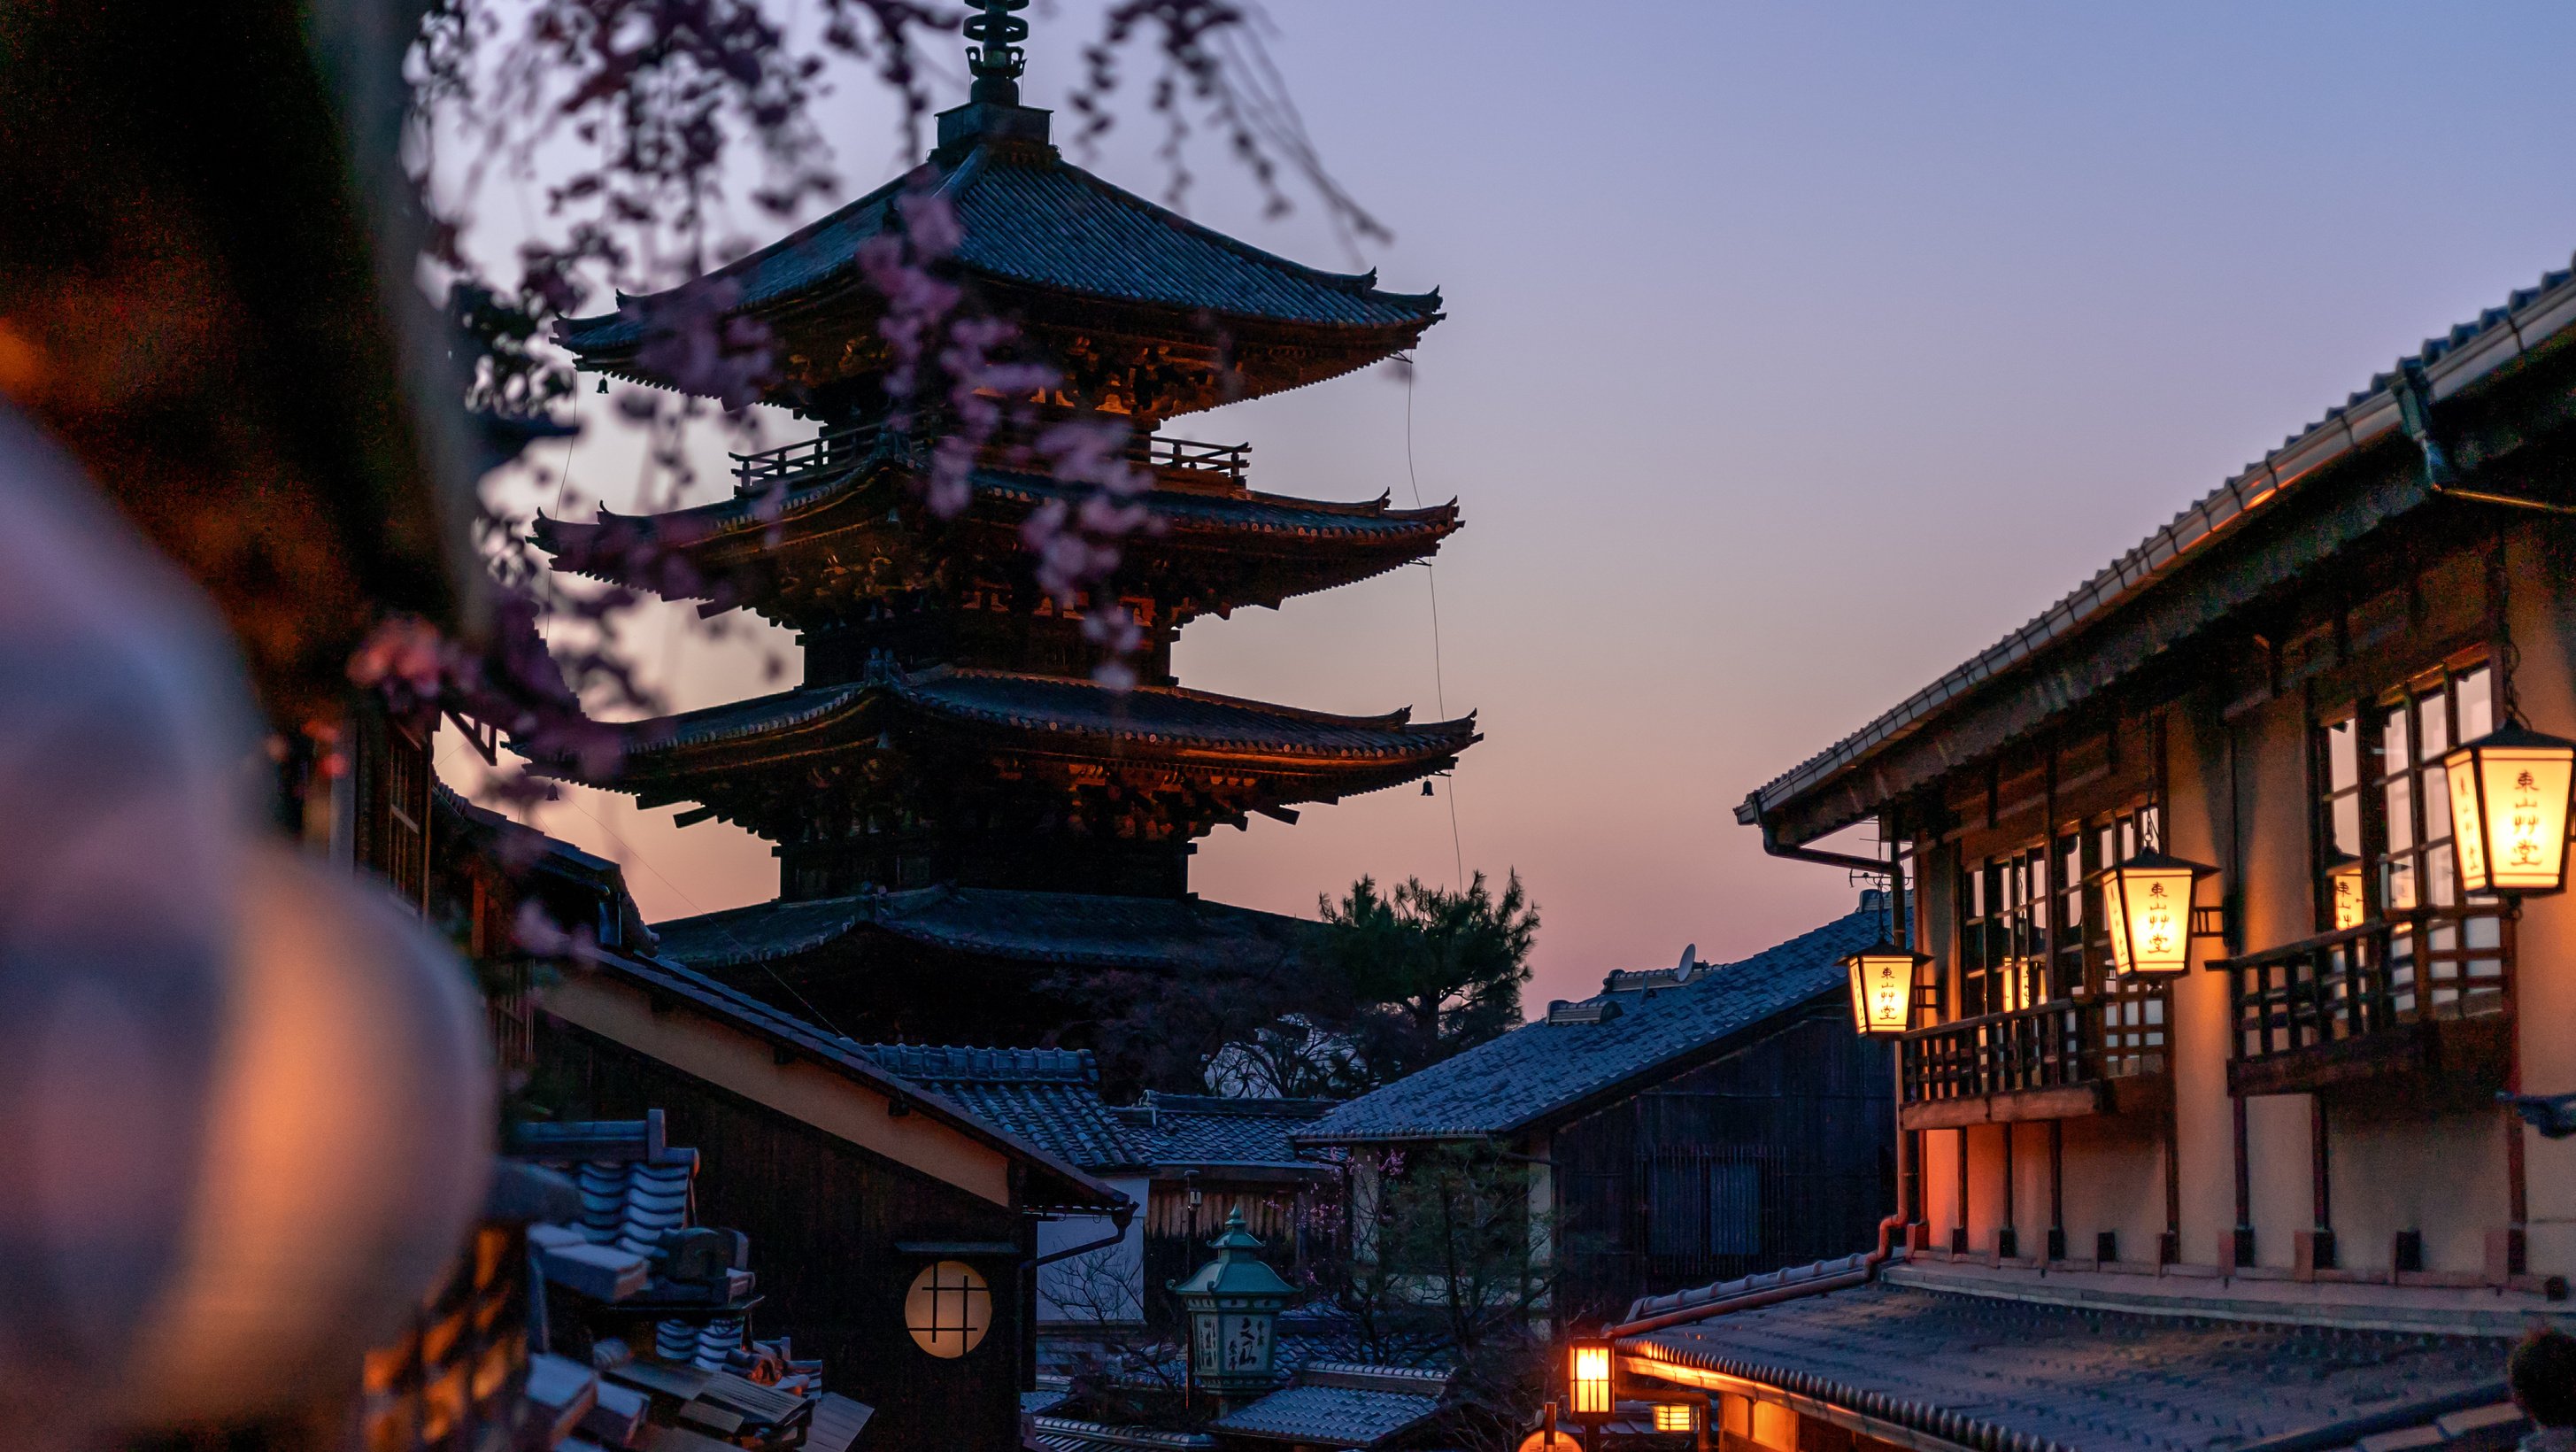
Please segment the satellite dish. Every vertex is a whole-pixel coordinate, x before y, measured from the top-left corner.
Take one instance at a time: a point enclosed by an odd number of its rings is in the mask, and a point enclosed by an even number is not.
[[[1696,958],[1696,943],[1685,946],[1675,971],[1675,984],[1685,984],[1691,981],[1694,976],[1697,965]]]

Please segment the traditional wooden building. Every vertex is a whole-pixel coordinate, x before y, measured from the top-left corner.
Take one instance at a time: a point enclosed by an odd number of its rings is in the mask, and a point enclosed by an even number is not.
[[[695,1142],[699,1163],[692,1190],[703,1220],[743,1231],[784,1274],[753,1313],[765,1334],[789,1336],[799,1353],[820,1360],[826,1384],[879,1410],[865,1433],[872,1448],[996,1452],[1018,1445],[1018,1394],[1033,1384],[1040,1223],[1057,1216],[1103,1216],[1127,1204],[1117,1190],[922,1086],[888,1073],[856,1045],[677,966],[597,951],[589,968],[545,989],[537,1019],[538,1090],[572,1117],[631,1121],[664,1112],[671,1137]]]
[[[1472,718],[1418,724],[1406,713],[1345,717],[1185,689],[1170,674],[1171,643],[1187,621],[1331,588],[1428,557],[1460,523],[1454,505],[1414,510],[1286,497],[1250,488],[1244,448],[1191,443],[1158,432],[1172,417],[1345,374],[1408,349],[1439,316],[1439,300],[1301,266],[1194,224],[1066,162],[1050,141],[1050,113],[1017,102],[1018,49],[994,41],[976,52],[974,99],[942,116],[926,173],[887,185],[713,275],[776,337],[784,368],[763,398],[817,425],[813,439],[743,459],[733,498],[663,515],[540,522],[557,568],[656,591],[694,592],[708,611],[742,607],[795,631],[804,649],[805,683],[787,692],[631,726],[622,765],[596,784],[742,826],[776,845],[779,901],[666,926],[668,953],[757,993],[793,990],[863,1037],[1030,1043],[1057,1024],[1033,986],[1066,962],[1159,973],[1283,951],[1291,920],[1197,901],[1187,888],[1193,842],[1215,829],[1444,772],[1476,737]],[[1115,578],[1066,606],[1040,587],[1021,529],[1037,512],[1079,507],[1091,490],[1050,477],[1023,430],[1004,430],[974,461],[962,510],[944,518],[924,493],[932,446],[953,423],[939,406],[895,427],[880,295],[862,276],[862,246],[899,233],[907,189],[925,184],[954,211],[961,239],[939,266],[1064,373],[1062,387],[1029,404],[1042,424],[1087,417],[1127,426],[1155,526],[1126,538]],[[564,326],[561,337],[587,370],[659,388],[649,299]],[[1097,683],[1089,616],[1122,610],[1143,631],[1133,690]]]
[[[1886,1050],[1854,1034],[1842,958],[1887,930],[1886,900],[1872,891],[1854,913],[1738,963],[1610,974],[1595,997],[1551,1004],[1548,1017],[1342,1105],[1295,1135],[1300,1144],[1350,1151],[1353,1215],[1372,1220],[1383,1151],[1447,1143],[1492,1144],[1533,1169],[1534,1233],[1549,1242],[1533,1260],[1556,1268],[1559,1321],[1598,1321],[1642,1295],[1863,1249],[1893,1202],[1892,1076]]]
[[[1838,829],[1873,820],[1909,883],[1905,933],[1925,959],[1912,1026],[1902,1037],[1903,1258],[1868,1273],[1811,1277],[1806,1301],[1719,1287],[1686,1305],[1643,1303],[1623,1345],[1629,1367],[1665,1383],[1718,1388],[1789,1417],[1914,1445],[2216,1448],[2501,1445],[2519,1426],[2499,1383],[2508,1340],[2533,1320],[2563,1320],[2576,1258],[2576,1146],[2549,1102],[2498,1100],[2576,1090],[2576,903],[2564,894],[2497,895],[2464,878],[2447,755],[2510,721],[2576,736],[2576,490],[2576,276],[2561,271],[2422,347],[2000,643],[1747,798],[1737,814],[1778,854],[1859,866],[1810,845]],[[2565,837],[2533,784],[2535,856]]]

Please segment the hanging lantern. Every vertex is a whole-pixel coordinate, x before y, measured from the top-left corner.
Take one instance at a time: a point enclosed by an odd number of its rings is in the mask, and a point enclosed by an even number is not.
[[[1658,1402],[1653,1406],[1653,1425],[1656,1432],[1689,1434],[1696,1429],[1698,1408],[1694,1404]]]
[[[1841,959],[1849,977],[1856,1032],[1875,1037],[1899,1036],[1911,1028],[1919,972],[1932,959],[1884,940]]]
[[[1610,1340],[1597,1338],[1576,1338],[1569,1342],[1569,1412],[1575,1418],[1607,1420],[1613,1413],[1613,1348]]]
[[[2189,942],[2194,935],[2193,898],[2198,880],[2216,874],[2215,868],[2170,856],[2152,848],[2100,873],[2097,877],[2116,974],[2123,976],[2158,977],[2179,975],[2189,970]]]
[[[2350,853],[2339,853],[2328,864],[2325,875],[2329,891],[2330,922],[2332,930],[2339,931],[2359,926],[2367,919],[2367,911],[2361,858]]]
[[[2515,721],[2455,749],[2444,758],[2453,818],[2455,856],[2463,894],[2546,895],[2564,890],[2571,780],[2576,780],[2576,743],[2535,732]]]

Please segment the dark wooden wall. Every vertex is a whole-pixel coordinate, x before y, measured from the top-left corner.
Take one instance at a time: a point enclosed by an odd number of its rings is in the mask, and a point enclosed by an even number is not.
[[[1020,1267],[1034,1252],[1034,1227],[1010,1210],[686,1075],[606,1040],[540,1015],[537,1049],[544,1077],[568,1117],[639,1119],[649,1107],[665,1110],[669,1143],[698,1150],[701,1164],[695,1187],[699,1223],[745,1231],[762,1301],[751,1314],[755,1337],[791,1336],[796,1357],[823,1360],[827,1387],[878,1409],[865,1438],[876,1452],[1007,1452],[1018,1444],[1018,1392],[1028,1380],[1030,1283]],[[919,1350],[904,1327],[903,1300],[911,1279],[936,1255],[899,1253],[897,1242],[1013,1242],[1022,1248],[1015,1256],[956,1255],[982,1272],[995,1297],[992,1328],[981,1344],[961,1358],[941,1360]]]
[[[1894,1208],[1894,1112],[1889,1051],[1853,1033],[1847,1007],[1836,997],[1772,1021],[1713,1059],[1556,1128],[1552,1144],[1560,1251],[1565,1269],[1559,1315],[1568,1322],[1619,1316],[1632,1299],[1874,1248],[1876,1224]]]

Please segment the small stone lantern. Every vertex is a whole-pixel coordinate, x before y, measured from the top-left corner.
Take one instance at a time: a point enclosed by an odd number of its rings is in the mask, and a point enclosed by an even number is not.
[[[1293,1288],[1256,1255],[1263,1243],[1248,1232],[1239,1206],[1228,1214],[1223,1233],[1209,1244],[1218,1254],[1186,1280],[1167,1287],[1181,1298],[1191,1323],[1191,1370],[1193,1383],[1225,1399],[1270,1391],[1275,1385],[1275,1320],[1295,1294]]]

